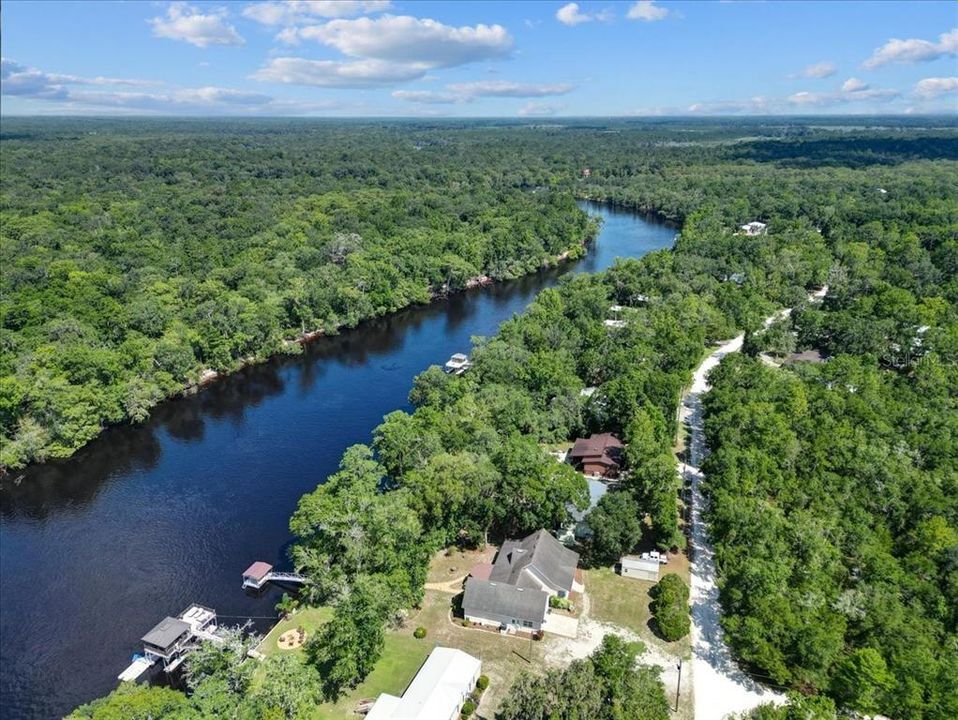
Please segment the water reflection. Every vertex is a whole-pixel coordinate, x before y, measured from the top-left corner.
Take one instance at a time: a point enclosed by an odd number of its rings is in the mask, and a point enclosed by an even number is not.
[[[445,301],[410,309],[313,342],[300,355],[279,357],[218,381],[199,394],[163,403],[143,425],[113,427],[71,459],[30,468],[17,485],[7,480],[0,492],[0,555],[4,589],[0,612],[0,699],[6,719],[62,716],[76,705],[109,691],[137,645],[135,640],[159,620],[195,601],[216,608],[222,616],[269,615],[281,593],[275,590],[262,597],[248,597],[240,590],[240,574],[254,559],[284,565],[289,538],[288,521],[300,497],[334,472],[346,446],[369,440],[370,432],[387,412],[405,407],[412,378],[431,364],[444,362],[452,352],[468,350],[471,335],[493,335],[501,322],[522,311],[540,289],[554,285],[563,273],[605,268],[618,256],[637,256],[670,245],[674,230],[621,213],[601,210],[606,222],[597,244],[583,260],[518,280],[458,294]]]

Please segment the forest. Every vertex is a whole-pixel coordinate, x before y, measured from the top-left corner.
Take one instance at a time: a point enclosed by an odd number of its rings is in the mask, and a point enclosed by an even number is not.
[[[72,125],[9,118],[0,139],[4,160],[0,181],[0,249],[3,337],[0,349],[0,465],[15,469],[34,461],[67,457],[113,423],[143,421],[155,404],[202,379],[281,352],[299,352],[298,338],[335,331],[463,288],[480,278],[510,279],[579,252],[595,230],[567,192],[533,192],[500,181],[494,164],[450,162],[437,140],[429,146],[385,129],[313,124],[288,133],[283,126],[225,127],[215,123],[89,122]]]
[[[544,290],[524,314],[504,323],[495,337],[475,339],[473,370],[458,378],[432,368],[416,378],[409,396],[415,411],[388,414],[367,443],[348,449],[337,472],[304,497],[291,520],[293,564],[311,578],[299,602],[334,606],[334,617],[305,649],[304,662],[269,663],[269,691],[222,658],[196,666],[190,694],[124,688],[77,715],[110,718],[109,707],[154,700],[174,717],[297,717],[308,702],[338,696],[366,677],[381,652],[384,631],[421,600],[429,555],[450,544],[477,544],[541,527],[557,529],[588,502],[583,478],[550,458],[545,448],[591,430],[617,432],[627,444],[628,479],[590,512],[597,533],[583,551],[586,561],[604,565],[643,538],[667,549],[685,545],[674,446],[678,397],[709,344],[746,331],[746,356],[729,358],[715,374],[706,406],[706,430],[713,453],[705,466],[726,630],[735,655],[759,678],[795,693],[793,716],[833,717],[837,709],[934,720],[956,717],[958,570],[958,148],[953,124],[884,121],[876,128],[778,121],[556,123],[547,125],[457,124],[224,123],[215,134],[203,123],[41,124],[3,130],[23,166],[3,177],[3,217],[15,273],[4,273],[5,366],[3,412],[18,462],[56,453],[67,429],[122,421],[129,383],[159,376],[158,347],[179,346],[182,372],[152,403],[204,367],[227,369],[251,354],[271,352],[303,329],[349,324],[485,273],[506,278],[546,263],[594,232],[573,201],[593,198],[681,222],[676,247]],[[420,292],[375,289],[389,257],[407,247]],[[124,323],[146,287],[165,297],[153,335]],[[170,253],[164,251],[165,230],[144,234],[112,217],[112,202],[151,208],[128,221],[182,228]],[[468,262],[454,281],[449,267],[427,263],[434,245],[459,233],[464,242],[442,250]],[[75,399],[105,387],[116,387],[114,415],[98,415]],[[542,693],[556,678],[524,679],[515,701]],[[267,313],[271,335],[245,327],[243,310]],[[763,330],[762,320],[780,307],[797,308],[788,321]],[[605,326],[610,304],[626,306],[624,328]],[[827,283],[830,291],[821,307],[806,304],[807,291]],[[744,236],[737,227],[754,219],[768,224],[767,235]],[[213,323],[226,297],[237,325]],[[37,147],[63,154],[63,168],[50,168]],[[814,351],[819,362],[793,362],[796,351]],[[409,213],[427,195],[436,212]],[[117,175],[91,171],[91,154]],[[763,709],[755,717],[785,717],[791,710]],[[87,220],[67,222],[78,202]],[[300,305],[281,299],[301,287]],[[309,162],[321,146],[327,163]],[[607,717],[586,708],[574,717]],[[146,184],[165,200],[145,198]]]

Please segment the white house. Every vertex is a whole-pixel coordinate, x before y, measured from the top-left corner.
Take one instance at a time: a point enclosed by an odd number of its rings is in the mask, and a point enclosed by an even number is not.
[[[481,672],[481,661],[455,648],[435,647],[401,697],[382,693],[366,716],[367,720],[458,720],[463,705],[475,688]]]
[[[536,631],[542,629],[549,611],[549,600],[551,596],[567,597],[570,592],[582,592],[585,588],[575,579],[579,555],[568,549],[546,530],[540,530],[521,540],[508,540],[504,542],[493,564],[480,565],[473,568],[466,582],[462,605],[465,618],[471,622],[508,629]]]
[[[757,221],[753,221],[739,227],[747,236],[756,236],[765,234],[767,230],[767,224]]]

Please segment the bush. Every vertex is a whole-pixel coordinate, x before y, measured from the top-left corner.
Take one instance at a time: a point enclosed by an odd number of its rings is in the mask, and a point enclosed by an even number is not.
[[[480,692],[484,692],[487,688],[489,684],[489,678],[485,675],[481,675],[478,679],[476,686]]]
[[[420,639],[425,638],[427,634],[427,628],[420,626],[415,629],[414,634],[414,638]]]
[[[462,707],[461,714],[461,718],[468,718],[475,712],[476,706],[471,700],[466,700]]]
[[[651,608],[657,629],[663,638],[669,641],[675,641],[687,635],[690,630],[690,622],[688,602],[689,598],[689,588],[675,573],[665,575],[653,588],[651,593],[653,597]]]
[[[571,601],[567,598],[562,598],[555,595],[550,597],[549,602],[550,608],[563,609],[569,610],[572,606]]]

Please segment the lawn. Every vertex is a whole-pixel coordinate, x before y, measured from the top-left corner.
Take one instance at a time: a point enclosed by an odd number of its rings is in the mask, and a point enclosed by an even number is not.
[[[318,706],[316,716],[317,720],[354,720],[358,717],[354,712],[359,701],[365,699],[375,699],[383,692],[399,696],[413,679],[435,644],[427,639],[418,640],[412,634],[416,624],[408,624],[406,628],[396,631],[387,631],[383,654],[365,681],[343,696],[335,703],[324,703]]]
[[[614,624],[631,630],[640,636],[644,642],[676,657],[688,655],[689,641],[687,637],[675,642],[667,642],[657,637],[649,627],[651,597],[649,593],[655,582],[621,577],[610,568],[598,568],[585,571],[585,580],[586,590],[591,602],[590,616],[597,620]],[[686,563],[684,581],[688,580]],[[676,561],[670,560],[669,568]]]
[[[277,639],[288,630],[302,627],[306,632],[307,639],[313,636],[318,629],[332,618],[333,611],[331,607],[323,606],[319,607],[305,607],[298,610],[293,614],[275,625],[265,637],[257,648],[258,651],[267,656],[282,652],[291,652],[302,656],[302,649],[298,648],[293,650],[280,650],[277,644]]]
[[[457,548],[451,548],[437,552],[431,560],[427,579],[427,583],[446,583],[466,575],[477,563],[491,562],[498,548],[489,543],[483,550],[461,550]]]

